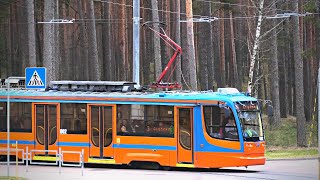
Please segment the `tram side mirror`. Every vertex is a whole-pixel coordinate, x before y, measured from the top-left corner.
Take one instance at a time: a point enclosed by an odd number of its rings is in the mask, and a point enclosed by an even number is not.
[[[272,117],[273,115],[273,106],[269,104],[267,108],[267,111],[268,117]]]

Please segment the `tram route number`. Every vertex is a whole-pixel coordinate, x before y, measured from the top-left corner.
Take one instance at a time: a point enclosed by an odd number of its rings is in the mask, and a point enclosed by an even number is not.
[[[60,134],[67,134],[67,129],[60,129]]]

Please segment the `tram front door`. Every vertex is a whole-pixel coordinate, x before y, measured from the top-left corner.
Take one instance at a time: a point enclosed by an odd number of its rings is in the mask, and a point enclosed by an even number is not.
[[[59,117],[58,108],[59,110],[59,104],[42,103],[40,104],[33,104],[33,112],[35,120],[35,140],[36,138],[35,149],[37,150],[41,150],[35,153],[36,155],[47,156],[56,156],[56,155],[58,151],[58,146],[56,145],[58,137],[58,133],[59,125],[58,121]],[[38,160],[51,160],[49,159],[41,159],[41,158]]]
[[[178,125],[178,143],[177,141],[178,147],[178,152],[177,157],[178,163],[182,163],[193,164],[193,108],[185,107],[178,107],[176,111],[179,113],[177,113]]]
[[[90,129],[90,158],[99,159],[113,159],[114,155],[113,146],[113,134],[112,121],[114,117],[115,112],[114,114],[115,107],[113,106],[90,105],[89,104]]]

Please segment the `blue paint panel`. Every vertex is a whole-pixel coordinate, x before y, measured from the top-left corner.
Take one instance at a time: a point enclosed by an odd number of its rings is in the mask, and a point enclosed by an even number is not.
[[[30,141],[18,140],[18,145],[35,145],[36,144],[35,141]],[[7,140],[0,140],[0,144],[7,144]],[[16,141],[14,140],[10,140],[10,144],[16,144]]]
[[[177,148],[174,146],[165,146],[149,145],[145,145],[129,144],[115,144],[114,143],[113,148],[117,148],[132,149],[142,149],[159,150],[170,150],[175,151]]]
[[[90,143],[84,142],[59,142],[58,141],[57,146],[66,146],[81,147],[90,147]]]
[[[196,134],[194,142],[194,151],[197,152],[244,152],[243,141],[244,140],[240,140],[240,150],[236,150],[222,147],[213,145],[208,142],[207,141],[204,136],[204,133],[202,127],[202,116],[201,109],[200,107],[196,107],[195,109],[194,107],[194,117],[199,117],[194,119],[194,133]],[[200,147],[200,144],[203,144],[203,148]]]

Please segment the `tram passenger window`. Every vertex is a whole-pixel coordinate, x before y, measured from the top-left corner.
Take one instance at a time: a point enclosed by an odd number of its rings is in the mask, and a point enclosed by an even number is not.
[[[117,134],[125,136],[137,136],[160,137],[172,137],[174,136],[173,132],[174,120],[173,110],[173,106],[162,106],[140,105],[117,105]]]
[[[31,111],[31,103],[23,103],[17,102],[19,103],[10,103],[10,131],[15,132],[32,132],[32,128]]]
[[[235,119],[231,110],[227,107],[220,108],[219,106],[204,106],[204,116],[206,128],[207,133],[212,137],[218,139],[228,140],[237,141],[239,140],[238,133],[235,121]]]
[[[6,105],[7,107],[6,103],[4,103],[0,102],[0,132],[6,132],[7,130],[7,112]]]
[[[86,104],[63,103],[62,103],[60,104],[61,114],[60,118],[61,120],[61,129],[64,129],[67,134],[87,134],[87,125],[86,108]]]

